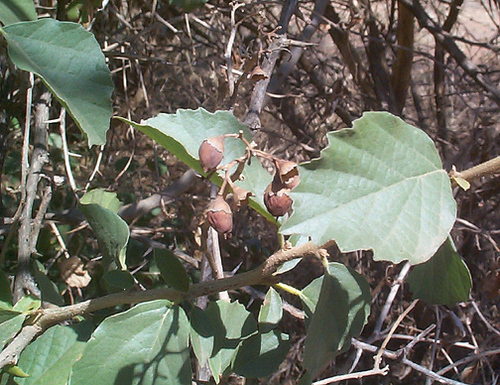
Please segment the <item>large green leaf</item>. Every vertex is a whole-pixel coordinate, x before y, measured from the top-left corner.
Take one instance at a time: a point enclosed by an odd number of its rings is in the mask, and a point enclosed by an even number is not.
[[[161,114],[148,120],[143,124],[134,123],[123,118],[119,118],[145,134],[176,156],[187,165],[199,173],[204,174],[198,159],[198,150],[203,141],[208,138],[226,134],[233,134],[243,130],[246,139],[252,141],[252,136],[249,130],[235,118],[233,114],[227,111],[219,111],[212,113],[200,108],[196,110],[187,110],[179,109],[176,114]],[[251,201],[251,206],[262,214],[272,220],[271,216],[264,207],[262,198],[264,190],[273,178],[260,164],[255,158],[250,165],[246,165],[243,173],[245,181],[237,182],[238,185],[256,194],[256,199]],[[227,138],[224,142],[224,158],[221,164],[226,164],[235,159],[244,155],[246,147],[242,141],[232,138]],[[212,180],[220,185],[221,179],[212,177]]]
[[[250,337],[242,342],[233,361],[232,370],[239,375],[249,378],[256,378],[268,376],[277,370],[285,358],[289,350],[290,345],[288,335],[275,330],[265,333],[259,333]]]
[[[215,333],[215,328],[212,324],[209,316],[199,307],[194,307],[191,312],[190,317],[190,323],[191,327],[190,332],[190,339],[193,350],[200,365],[202,367],[206,366],[207,361],[212,354],[214,345]]]
[[[20,385],[66,385],[71,371],[72,367],[83,351],[92,331],[93,327],[89,321],[72,326],[63,326],[57,325],[51,328],[26,348],[21,355],[18,365],[25,372],[30,376],[26,378],[20,378],[16,380]]]
[[[117,213],[122,205],[118,198],[116,193],[109,192],[101,188],[98,188],[87,192],[80,200],[80,204],[97,204],[115,213]]]
[[[354,122],[353,127],[328,134],[330,146],[321,152],[321,158],[302,165],[299,169],[302,183],[290,194],[294,200],[294,212],[282,228],[282,233],[308,235],[317,243],[322,244],[333,238],[343,252],[363,249],[373,249],[375,260],[388,260],[396,263],[408,259],[413,265],[429,260],[446,238],[456,218],[456,205],[447,173],[443,169],[436,149],[430,138],[422,131],[386,112],[370,112]]]
[[[86,385],[90,384],[111,385],[117,384],[124,385],[153,385],[182,385],[191,384],[191,368],[189,350],[189,324],[183,308],[172,305],[168,300],[159,300],[140,304],[125,312],[106,318],[94,332],[84,351],[80,360],[74,365],[70,381],[70,385]]]
[[[106,259],[105,264],[110,266],[113,262],[125,269],[126,248],[129,237],[129,228],[126,222],[115,213],[116,204],[108,195],[104,195],[100,193],[93,193],[91,190],[80,199],[79,209],[83,212],[94,232],[101,246],[103,254]],[[106,207],[101,206],[102,202]],[[105,208],[110,207],[111,209]]]
[[[25,319],[26,315],[19,312],[4,310],[0,309],[0,350],[2,350],[6,343],[10,341],[17,333],[21,329]]]
[[[105,286],[108,293],[114,293],[129,289],[133,287],[134,283],[134,278],[131,273],[127,270],[112,270],[107,272],[103,275],[102,280]]]
[[[188,274],[180,260],[168,249],[155,249],[154,256],[156,263],[166,284],[178,290],[186,292],[189,290],[190,282]]]
[[[230,303],[225,301],[219,301],[215,302],[211,302],[206,310],[206,314],[209,319],[211,324],[214,329],[213,333],[214,337],[214,346],[212,354],[208,360],[210,368],[217,383],[221,375],[227,373],[231,366],[231,363],[241,341],[257,333],[257,324],[252,314],[247,311],[243,305],[237,302]]]
[[[35,7],[33,0],[0,0],[0,22],[4,25],[14,24],[15,23],[24,21],[37,20],[37,15]]]
[[[442,245],[434,256],[428,261],[420,265],[414,266],[407,279],[415,298],[423,299],[431,304],[454,306],[458,302],[463,302],[469,299],[472,282],[469,270],[464,262],[458,254],[451,238],[448,238],[446,242]]]
[[[110,72],[105,63],[105,59],[97,42],[92,34],[84,30],[81,25],[67,22],[62,22],[52,19],[42,19],[37,21],[18,23],[7,26],[1,30],[8,43],[8,50],[10,58],[19,68],[37,74],[71,115],[78,126],[87,136],[89,146],[104,144],[112,113],[111,96],[113,88]]]
[[[360,275],[353,270],[339,263],[329,263],[322,281],[321,291],[307,331],[304,354],[304,365],[307,370],[304,383],[310,382],[330,362],[345,348],[349,345],[350,339],[360,333],[366,322],[369,314],[371,301],[370,288],[365,278]]]

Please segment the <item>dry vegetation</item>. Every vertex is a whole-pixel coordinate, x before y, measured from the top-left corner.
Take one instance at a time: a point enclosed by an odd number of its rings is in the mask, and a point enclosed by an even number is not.
[[[436,42],[435,36],[412,16],[398,14],[398,1],[301,1],[288,24],[288,38],[312,44],[282,50],[267,92],[271,94],[260,117],[262,126],[254,131],[260,147],[288,159],[302,161],[317,157],[326,144],[325,133],[345,127],[367,110],[390,110],[431,135],[441,154],[445,168],[462,170],[500,155],[498,120],[500,100],[486,85],[496,88],[499,78],[500,12],[495,3],[484,0],[450,1],[416,1],[430,16],[438,31],[450,37],[464,55],[462,63]],[[294,1],[229,3],[212,1],[188,14],[163,2],[112,0],[95,15],[91,27],[106,54],[115,82],[114,106],[116,114],[136,121],[181,108],[231,109],[237,117],[244,121],[255,84],[247,78],[245,64],[262,48],[261,65],[273,54],[268,49],[283,11]],[[500,377],[500,328],[499,201],[500,185],[495,177],[475,181],[469,191],[455,190],[460,214],[453,233],[459,251],[471,271],[474,283],[471,301],[448,309],[420,303],[401,323],[387,348],[395,352],[433,325],[407,357],[413,362],[447,376],[456,371],[464,383],[496,384]],[[115,190],[124,203],[131,203],[162,191],[187,170],[170,155],[133,129],[113,122],[99,172],[91,184]],[[163,204],[151,214],[136,219],[131,226],[139,256],[132,269],[140,266],[152,240],[176,246],[196,258],[199,247],[194,236],[209,195],[208,185],[198,179],[186,192]],[[396,266],[371,261],[369,253],[342,255],[332,250],[332,257],[352,266],[369,279],[373,293],[372,315],[361,339],[378,347],[397,318],[411,303],[411,295],[405,285],[400,288],[403,264]],[[248,210],[238,214],[233,238],[223,243],[224,270],[252,268],[277,248],[276,233],[258,215]],[[279,371],[263,384],[294,384],[299,376],[304,329],[300,310],[291,306],[283,322],[283,330],[291,334],[295,345]],[[84,186],[96,162],[98,150],[86,150],[76,129],[70,127],[70,150],[84,156],[74,164],[78,184]],[[392,362],[390,376],[364,379],[362,383],[431,383],[428,377],[404,364]],[[353,347],[328,368],[324,376],[372,368],[371,355],[356,355],[362,351]],[[322,272],[309,266],[295,270],[285,278],[300,288]],[[232,67],[235,80],[244,73],[234,95],[230,95],[227,67]],[[249,289],[237,295],[247,301],[260,301],[259,293]],[[83,241],[70,252],[87,258]],[[4,202],[17,199],[14,191],[3,190]],[[11,133],[9,143],[12,149],[21,139],[18,133]],[[55,173],[63,171],[54,152],[52,162]],[[385,308],[388,312],[381,331],[376,326]],[[235,32],[230,57],[226,55],[231,33]],[[71,200],[67,191],[60,191],[60,202]],[[470,60],[478,69],[472,71],[465,60]],[[14,214],[6,207],[2,208],[6,217]],[[291,305],[300,306],[294,298],[287,297]],[[474,357],[459,365],[463,357]],[[455,6],[459,16],[453,21]]]

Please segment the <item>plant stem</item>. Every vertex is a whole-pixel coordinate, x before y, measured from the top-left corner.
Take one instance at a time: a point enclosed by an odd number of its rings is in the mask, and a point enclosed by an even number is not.
[[[296,296],[300,298],[303,294],[301,290],[294,288],[296,287],[294,287],[280,282],[273,285],[274,288],[280,289],[291,294]]]
[[[468,169],[461,172],[454,171],[450,172],[450,176],[457,178],[458,177],[464,179],[469,182],[478,179],[482,177],[500,173],[500,156],[497,157],[473,167]]]
[[[20,354],[31,341],[53,325],[66,320],[103,309],[120,305],[135,304],[160,299],[168,299],[176,303],[206,295],[210,295],[225,291],[258,284],[265,285],[275,284],[278,278],[272,276],[280,265],[290,260],[303,257],[311,257],[322,258],[327,254],[326,249],[309,242],[290,249],[280,250],[271,256],[262,264],[253,270],[215,281],[209,281],[191,285],[188,291],[184,292],[170,288],[141,291],[126,291],[89,300],[73,305],[37,310],[34,323],[26,325],[7,347],[0,352],[0,370],[7,365],[16,365]]]

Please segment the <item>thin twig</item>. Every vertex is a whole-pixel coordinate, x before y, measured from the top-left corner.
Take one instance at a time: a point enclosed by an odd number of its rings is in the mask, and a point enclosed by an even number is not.
[[[232,50],[238,27],[238,25],[235,20],[235,14],[237,9],[245,5],[244,3],[231,3],[231,31],[226,48],[225,54],[224,56],[226,60],[227,65],[227,69],[226,71],[229,90],[229,96],[232,96],[235,88],[235,83],[234,79],[232,57]]]
[[[59,118],[59,126],[62,143],[63,151],[64,162],[69,184],[75,196],[77,196],[77,187],[72,173],[68,147],[66,133],[66,110],[62,106]]]
[[[429,369],[433,370],[434,363],[436,355],[438,343],[440,337],[442,324],[442,319],[439,307],[436,305],[434,305],[434,308],[436,316],[436,325],[437,325],[431,352],[430,361],[428,365]],[[432,381],[430,377],[429,376],[426,380],[426,385],[430,385]]]
[[[88,179],[88,180],[83,190],[84,194],[87,191],[96,175],[99,169],[100,165],[102,161],[104,149],[104,145],[99,146],[98,155],[96,162],[96,163],[92,172]]]
[[[426,376],[428,376],[439,382],[450,385],[467,385],[458,381],[457,381],[441,376],[441,372],[436,373],[413,362],[405,357],[401,358],[401,356],[404,352],[404,349],[400,349],[397,353],[389,350],[384,350],[382,356],[389,359],[399,361]],[[379,348],[373,345],[357,340],[353,338],[351,341],[353,346],[373,353],[379,350]]]
[[[379,368],[374,368],[370,370],[352,373],[341,375],[334,376],[329,378],[314,382],[313,385],[326,385],[331,384],[337,382],[345,381],[353,379],[359,379],[370,376],[374,376],[379,375],[386,376],[389,372],[389,367],[387,366],[381,369]]]
[[[389,332],[387,336],[384,340],[381,346],[379,351],[375,357],[375,361],[374,368],[380,368],[380,364],[382,359],[383,352],[384,352],[392,336],[396,330],[399,325],[403,320],[415,306],[419,300],[418,299],[413,301],[403,313],[401,313],[394,323]]]
[[[475,301],[471,301],[471,303],[474,309],[480,318],[489,330],[494,333],[498,336],[500,336],[500,331],[499,331],[491,325],[481,312]]]
[[[402,358],[402,363],[406,365],[432,379],[441,383],[449,385],[466,385],[465,383],[457,381],[444,377],[443,377],[436,373],[424,367],[413,362],[406,358]]]
[[[469,362],[477,360],[484,357],[500,355],[500,349],[494,349],[496,350],[487,351],[471,355],[472,356],[465,357],[457,361],[452,364],[445,367],[437,372],[438,376],[446,373],[451,370],[460,366],[461,365],[469,363]]]
[[[381,332],[383,324],[385,321],[398,291],[407,275],[409,272],[411,265],[409,262],[406,262],[395,281],[388,296],[385,304],[376,323],[375,327],[372,333],[372,340],[377,339]]]
[[[70,255],[67,248],[64,240],[59,230],[56,225],[53,221],[48,221],[49,225],[61,248],[61,252],[65,255],[65,258],[70,258]]]
[[[26,186],[27,178],[29,167],[29,150],[30,132],[32,112],[33,95],[34,79],[34,74],[30,72],[29,75],[29,87],[27,88],[26,99],[26,108],[25,125],[24,132],[22,149],[21,168],[21,207],[24,202],[26,194]]]
[[[33,221],[31,232],[30,247],[31,251],[34,252],[36,251],[36,246],[39,234],[42,226],[43,220],[48,209],[48,207],[52,197],[52,185],[50,180],[46,186],[45,186],[37,213]]]

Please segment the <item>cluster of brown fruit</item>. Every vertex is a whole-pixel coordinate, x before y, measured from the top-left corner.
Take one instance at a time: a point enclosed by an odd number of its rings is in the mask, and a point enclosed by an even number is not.
[[[289,194],[300,182],[297,164],[291,161],[283,160],[253,148],[244,140],[248,150],[246,155],[233,161],[243,167],[252,155],[272,160],[276,170],[273,180],[264,191],[264,202],[269,213],[276,217],[283,216],[291,211],[293,202]],[[231,233],[233,225],[232,210],[225,199],[227,186],[232,187],[234,207],[236,210],[248,203],[248,200],[252,193],[234,184],[228,172],[232,165],[226,168],[226,176],[217,197],[211,202],[206,211],[207,220],[216,231],[224,235]],[[204,140],[199,149],[199,159],[204,172],[209,173],[214,172],[220,164],[224,156],[224,140],[227,136],[222,135]],[[238,167],[241,173],[242,168]]]

